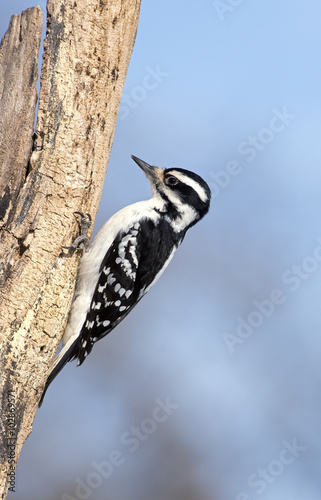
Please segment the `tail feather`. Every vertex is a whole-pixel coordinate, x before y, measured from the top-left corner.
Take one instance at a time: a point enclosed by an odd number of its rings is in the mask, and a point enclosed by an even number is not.
[[[69,361],[77,357],[79,349],[79,336],[72,336],[68,341],[62,349],[58,356],[54,360],[50,368],[50,372],[45,385],[38,407],[41,407],[46,393],[49,386],[58,374]]]

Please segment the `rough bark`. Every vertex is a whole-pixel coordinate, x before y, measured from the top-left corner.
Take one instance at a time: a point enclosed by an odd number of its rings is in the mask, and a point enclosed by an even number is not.
[[[32,8],[17,16],[12,16],[9,29],[3,39],[0,49],[0,162],[1,169],[0,180],[0,223],[2,228],[5,224],[10,224],[10,217],[18,195],[26,176],[27,166],[32,147],[32,137],[34,125],[36,101],[37,99],[36,84],[38,77],[38,65],[37,58],[40,45],[43,15],[40,8]]]
[[[74,290],[79,255],[70,256],[60,249],[70,243],[77,232],[77,224],[73,215],[75,211],[90,213],[94,220],[97,212],[113,138],[121,94],[137,29],[140,0],[52,0],[47,3],[47,34],[45,38],[36,133],[32,142],[32,130],[35,102],[36,58],[41,31],[41,12],[39,8],[29,9],[20,16],[13,16],[0,50],[0,88],[2,95],[0,114],[0,161],[4,158],[0,176],[0,195],[2,220],[0,250],[1,271],[0,308],[1,357],[0,362],[1,440],[1,474],[0,491],[4,499],[10,479],[8,473],[17,462],[22,446],[30,432],[50,363],[55,353],[64,330]],[[10,456],[15,460],[10,467]],[[7,446],[9,437],[13,446]]]

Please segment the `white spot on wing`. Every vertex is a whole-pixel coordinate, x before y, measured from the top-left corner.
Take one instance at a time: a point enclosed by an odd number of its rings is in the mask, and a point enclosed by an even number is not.
[[[104,284],[105,285],[99,285],[98,288],[98,292],[101,293],[104,291],[107,285],[107,281],[108,282],[107,280]]]
[[[135,252],[135,248],[131,247],[130,246],[130,250],[129,250],[132,257],[134,263],[137,268],[138,266],[138,260]]]
[[[113,274],[110,274],[107,278],[107,282],[105,283],[109,284],[113,284],[116,280],[116,279]]]
[[[136,237],[138,233],[139,224],[135,223],[133,227],[129,229],[129,231],[122,239],[118,246],[118,256],[115,260],[116,264],[120,264],[123,270],[130,279],[135,280],[136,278],[136,273],[131,262],[126,257],[126,252],[129,251],[133,261],[134,266],[136,267],[138,266],[138,262],[135,250],[137,243],[137,239]]]

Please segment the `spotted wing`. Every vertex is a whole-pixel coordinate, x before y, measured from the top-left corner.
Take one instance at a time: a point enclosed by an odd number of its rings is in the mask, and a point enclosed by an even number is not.
[[[149,220],[144,222],[135,223],[127,232],[120,232],[109,249],[101,265],[99,279],[92,300],[91,305],[80,334],[76,357],[78,357],[78,364],[82,363],[91,350],[94,343],[109,333],[130,312],[147,290],[148,286],[152,283],[168,257],[169,247],[160,225]]]

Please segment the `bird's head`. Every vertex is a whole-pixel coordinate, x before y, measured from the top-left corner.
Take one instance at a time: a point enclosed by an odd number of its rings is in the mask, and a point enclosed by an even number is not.
[[[162,199],[164,208],[164,212],[166,211],[171,219],[173,228],[178,232],[185,231],[203,217],[208,212],[210,204],[211,192],[207,183],[198,175],[190,171],[183,169],[174,167],[165,169],[150,165],[144,161],[132,155],[132,159],[140,166],[150,181],[154,196]]]

